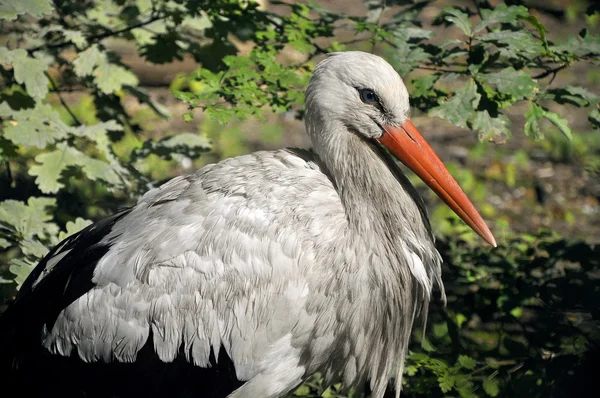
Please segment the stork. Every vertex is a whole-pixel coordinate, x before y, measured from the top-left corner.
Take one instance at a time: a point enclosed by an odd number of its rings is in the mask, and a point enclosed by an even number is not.
[[[61,242],[37,265],[0,321],[0,353],[4,383],[16,384],[20,391],[37,391],[46,396],[179,396],[249,398],[286,396],[311,375],[319,371],[326,383],[341,381],[349,387],[369,382],[373,397],[382,398],[391,379],[399,397],[404,361],[414,322],[425,317],[432,292],[437,286],[444,297],[441,279],[441,261],[422,199],[385,149],[410,168],[481,237],[495,247],[495,240],[479,214],[409,118],[409,95],[400,77],[384,59],[361,51],[329,54],[315,69],[306,92],[305,126],[314,150],[287,149],[256,152],[203,167],[194,174],[177,177],[145,194],[134,206],[98,222]]]

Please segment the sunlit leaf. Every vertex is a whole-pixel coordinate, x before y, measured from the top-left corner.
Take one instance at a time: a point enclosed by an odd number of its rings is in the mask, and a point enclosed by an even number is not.
[[[63,183],[59,181],[63,173],[68,166],[79,166],[89,179],[94,180],[101,179],[115,186],[121,185],[121,180],[116,172],[111,168],[110,164],[100,160],[89,157],[78,150],[64,143],[59,143],[54,151],[40,154],[35,159],[38,164],[32,166],[29,170],[29,174],[36,177],[35,181],[41,191],[45,193],[56,193],[60,188],[65,187]]]
[[[543,136],[540,130],[539,121],[543,119],[545,112],[543,108],[532,102],[528,110],[525,114],[526,122],[525,121],[524,131],[526,135],[536,138]]]
[[[36,18],[40,18],[45,14],[50,13],[53,9],[51,0],[8,0],[0,2],[0,19],[4,19],[10,21],[18,17],[19,15],[26,14],[30,15]]]
[[[487,395],[494,397],[498,396],[500,392],[499,385],[496,379],[485,378],[483,382],[483,388]]]
[[[75,72],[77,76],[82,77],[92,74],[97,65],[106,60],[106,54],[99,49],[97,45],[95,45],[78,54],[77,58],[73,62]]]
[[[526,71],[516,71],[513,67],[509,67],[499,72],[478,75],[483,82],[490,84],[495,85],[499,92],[515,97],[517,99],[522,99],[532,97],[538,89],[539,91],[537,82],[531,77],[531,73]]]
[[[29,95],[35,99],[40,100],[44,98],[48,92],[48,80],[44,73],[52,63],[53,59],[38,52],[35,58],[29,56],[25,50],[21,49],[13,50],[9,50],[4,47],[0,47],[0,58],[13,66],[15,79],[19,84],[24,84]]]
[[[437,107],[430,111],[430,116],[439,117],[447,120],[459,127],[467,127],[467,122],[475,116],[475,110],[479,103],[481,96],[477,91],[476,85],[473,79],[469,79],[463,87],[456,91],[454,95],[449,99],[444,101]]]
[[[460,366],[466,369],[471,370],[475,368],[477,364],[477,362],[472,358],[466,355],[460,355],[458,358],[458,362]]]
[[[0,203],[0,225],[4,224],[11,227],[20,239],[28,239],[35,236],[40,237],[45,237],[57,231],[56,225],[48,222],[53,219],[48,209],[56,206],[56,198],[30,197],[26,203],[14,200],[7,200]]]
[[[554,124],[569,140],[572,140],[573,138],[571,130],[568,126],[568,121],[558,114],[554,112],[548,111],[546,110],[544,113],[544,117]]]
[[[23,284],[28,276],[35,267],[35,263],[26,259],[13,259],[11,261],[9,269],[11,273],[15,275],[14,281],[17,285],[17,290]]]
[[[452,390],[455,385],[455,381],[453,375],[449,374],[451,373],[447,373],[437,378],[439,379],[438,380],[439,386],[442,392],[446,393]]]
[[[62,32],[65,37],[65,39],[73,43],[76,47],[80,48],[84,48],[88,43],[86,38],[82,32],[80,31],[65,29],[63,29]]]
[[[92,224],[92,220],[87,220],[80,217],[77,217],[74,222],[69,220],[66,224],[66,231],[61,231],[59,234],[58,239],[61,241],[74,234],[80,231],[86,227]]]
[[[138,84],[138,78],[130,71],[122,66],[109,61],[107,54],[100,50],[98,46],[94,45],[80,54],[73,62],[75,73],[81,77],[90,75],[94,75],[94,82],[102,92],[109,94],[121,89],[124,85],[135,86]]]
[[[521,6],[508,6],[503,3],[501,3],[492,9],[485,8],[481,9],[482,21],[478,23],[475,29],[475,32],[479,32],[489,26],[495,24],[505,23],[514,24],[519,18],[526,17],[529,15],[527,7]]]
[[[472,34],[472,23],[468,20],[469,16],[462,11],[456,8],[449,7],[444,9],[445,19],[450,22],[454,24],[463,31],[464,35],[471,36]]]
[[[6,120],[4,130],[4,137],[16,144],[27,146],[34,146],[44,149],[48,144],[67,137],[73,130],[70,126],[65,125],[60,119],[59,115],[50,105],[38,103],[36,107],[32,109],[25,109],[17,111],[12,110],[6,103],[0,104],[0,116]]]
[[[43,244],[39,240],[33,239],[24,239],[19,245],[21,250],[24,255],[39,259],[44,257],[48,253],[49,249]]]

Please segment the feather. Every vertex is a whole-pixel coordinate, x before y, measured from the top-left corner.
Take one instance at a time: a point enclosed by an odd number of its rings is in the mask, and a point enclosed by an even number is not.
[[[316,70],[307,92],[307,128],[316,152],[293,149],[257,152],[204,167],[192,175],[178,177],[145,194],[134,207],[91,226],[58,245],[33,271],[1,323],[17,334],[26,329],[18,345],[19,356],[29,357],[35,370],[36,355],[46,361],[61,357],[90,365],[74,369],[98,378],[108,368],[114,378],[135,374],[157,382],[170,369],[186,369],[180,378],[168,379],[178,387],[169,391],[174,394],[208,390],[198,382],[209,383],[215,396],[248,397],[279,397],[289,393],[309,375],[320,371],[329,383],[341,380],[355,387],[369,379],[374,398],[382,398],[391,377],[400,393],[403,364],[415,318],[426,313],[432,289],[440,284],[441,259],[436,250],[423,202],[391,158],[369,138],[368,128],[378,128],[368,110],[356,112],[355,85],[368,83],[379,89],[387,111],[401,122],[409,109],[406,89],[394,70],[378,57],[351,53],[328,58]],[[210,377],[182,378],[201,368],[219,370]],[[127,389],[117,382],[113,390]],[[31,350],[36,344],[48,351]]]

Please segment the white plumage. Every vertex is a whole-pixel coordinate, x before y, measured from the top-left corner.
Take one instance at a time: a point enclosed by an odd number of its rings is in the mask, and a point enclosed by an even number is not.
[[[216,358],[223,349],[231,359],[237,379],[244,382],[230,397],[280,397],[290,392],[312,373],[321,372],[328,382],[341,380],[350,387],[370,380],[374,398],[382,398],[389,379],[393,376],[399,396],[404,358],[413,324],[419,313],[426,312],[433,286],[442,288],[440,278],[441,258],[436,250],[423,204],[408,180],[376,142],[387,126],[402,126],[408,118],[408,94],[398,74],[378,56],[349,51],[329,57],[317,67],[307,92],[306,126],[316,151],[288,150],[258,152],[209,165],[189,176],[176,178],[144,195],[130,212],[121,216],[93,245],[107,249],[94,259],[90,287],[59,311],[54,322],[44,323],[39,344],[58,356],[76,355],[85,362],[136,362],[138,353],[149,340],[162,362],[172,362],[180,355],[198,367],[211,367],[211,350]],[[55,249],[30,277],[30,285],[21,290],[13,311],[67,263],[75,269],[86,266],[71,261],[77,240],[94,233],[94,225]],[[379,103],[364,102],[363,89],[373,90]],[[70,289],[68,281],[57,289]]]

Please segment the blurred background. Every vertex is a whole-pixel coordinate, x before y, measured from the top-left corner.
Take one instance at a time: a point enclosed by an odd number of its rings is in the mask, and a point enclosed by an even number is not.
[[[548,397],[587,396],[598,361],[600,284],[600,217],[599,8],[593,1],[359,0],[295,2],[91,0],[83,2],[40,1],[33,7],[10,1],[1,7],[0,88],[0,269],[2,276],[0,311],[8,304],[35,263],[60,239],[132,203],[146,190],[179,174],[190,173],[207,164],[254,151],[286,147],[311,147],[302,123],[302,91],[313,67],[327,52],[346,49],[368,51],[383,56],[400,72],[412,96],[413,121],[484,216],[500,246],[490,250],[418,179],[407,173],[424,197],[445,263],[444,278],[449,298],[447,308],[435,301],[423,346],[416,337],[409,360],[404,396],[475,396]],[[321,386],[318,376],[296,391],[296,396],[348,396],[341,386]]]

